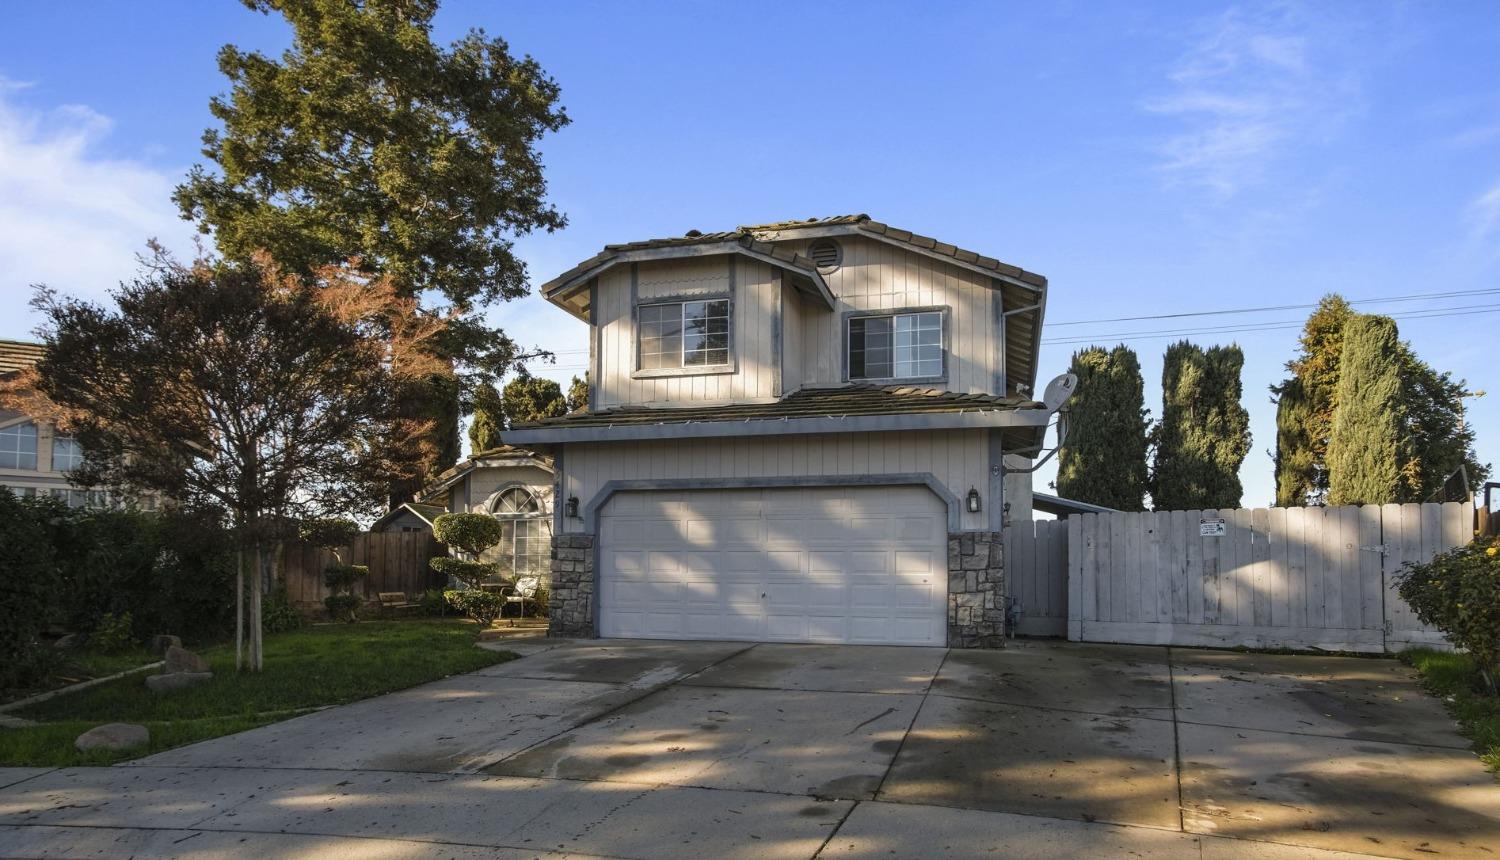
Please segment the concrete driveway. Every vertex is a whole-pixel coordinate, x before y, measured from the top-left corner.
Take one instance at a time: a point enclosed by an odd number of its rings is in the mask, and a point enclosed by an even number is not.
[[[968,857],[1160,857],[1169,858],[1500,857],[1500,786],[1481,767],[1442,710],[1396,661],[1024,642],[997,653],[906,648],[605,641],[521,645],[534,653],[507,664],[110,768],[0,771],[0,857],[504,858],[546,856],[651,858]]]

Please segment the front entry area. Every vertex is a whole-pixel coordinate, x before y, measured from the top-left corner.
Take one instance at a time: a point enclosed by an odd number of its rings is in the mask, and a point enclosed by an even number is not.
[[[614,495],[599,514],[599,632],[606,637],[878,644],[945,645],[947,633],[947,517],[945,504],[925,486],[861,486],[620,492]]]

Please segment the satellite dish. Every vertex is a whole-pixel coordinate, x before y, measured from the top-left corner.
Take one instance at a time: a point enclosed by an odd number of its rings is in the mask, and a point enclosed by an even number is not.
[[[1046,386],[1042,400],[1049,412],[1057,412],[1073,394],[1078,383],[1078,377],[1072,373],[1064,373],[1051,380]]]

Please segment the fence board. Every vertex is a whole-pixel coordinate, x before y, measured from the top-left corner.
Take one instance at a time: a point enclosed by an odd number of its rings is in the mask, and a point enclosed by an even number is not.
[[[1420,624],[1393,588],[1403,562],[1425,560],[1473,537],[1475,510],[1470,503],[1436,503],[1332,508],[1256,509],[1094,514],[1076,518],[1067,528],[1067,589],[1068,635],[1078,640],[1204,646],[1286,647],[1368,651],[1396,650],[1414,644],[1442,644],[1441,635]],[[1197,519],[1224,518],[1224,537],[1200,536]],[[1039,571],[1048,551],[1034,554]]]
[[[1068,552],[1069,526],[1065,521],[1039,520],[1013,523],[1005,529],[1006,566],[1010,595],[1019,601],[1018,632],[1025,635],[1061,636],[1067,633],[1069,594]]]

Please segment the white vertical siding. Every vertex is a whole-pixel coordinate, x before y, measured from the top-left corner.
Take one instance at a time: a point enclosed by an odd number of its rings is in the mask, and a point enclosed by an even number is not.
[[[586,507],[608,481],[620,479],[702,479],[841,475],[858,476],[888,473],[930,473],[960,501],[971,487],[983,488],[987,485],[988,463],[987,431],[954,430],[925,432],[861,433],[669,440],[569,445],[564,460],[564,497],[576,495]],[[986,499],[986,512],[962,513],[961,526],[968,531],[988,528],[987,506],[1001,501]],[[564,530],[579,531],[585,526],[581,519],[568,519]]]

